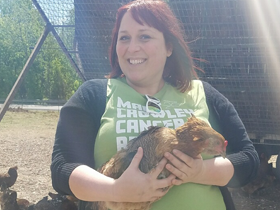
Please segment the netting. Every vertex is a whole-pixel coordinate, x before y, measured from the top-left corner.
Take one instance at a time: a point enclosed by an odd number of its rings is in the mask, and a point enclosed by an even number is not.
[[[226,96],[235,106],[248,131],[253,139],[263,140],[270,144],[274,138],[280,140],[280,102],[279,85],[280,81],[278,67],[280,55],[280,44],[279,40],[280,34],[279,22],[280,18],[280,0],[274,0],[266,1],[260,0],[168,0],[169,5],[180,20],[186,32],[188,42],[194,57],[208,61],[196,63],[206,72],[199,75],[201,79],[210,83]],[[87,79],[96,78],[102,78],[111,70],[108,58],[108,50],[111,39],[111,33],[115,18],[115,14],[119,6],[128,2],[128,0],[65,0],[61,1],[51,0],[37,0],[46,15],[57,31],[76,63]]]

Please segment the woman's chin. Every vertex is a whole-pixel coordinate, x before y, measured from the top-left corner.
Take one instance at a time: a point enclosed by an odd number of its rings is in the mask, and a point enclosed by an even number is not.
[[[132,75],[134,76],[128,75],[130,76],[126,76],[127,83],[131,85],[138,85],[136,86],[141,85],[142,87],[144,79],[144,78],[140,76],[138,76]]]

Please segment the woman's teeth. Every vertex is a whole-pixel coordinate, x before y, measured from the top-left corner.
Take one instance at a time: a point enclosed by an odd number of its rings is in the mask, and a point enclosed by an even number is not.
[[[140,64],[144,62],[145,60],[144,59],[140,59],[136,60],[129,59],[129,63],[132,64]]]

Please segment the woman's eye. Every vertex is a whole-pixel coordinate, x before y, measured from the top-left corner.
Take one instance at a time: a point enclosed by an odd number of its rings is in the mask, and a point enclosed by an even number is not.
[[[141,35],[140,38],[142,40],[147,40],[151,38],[149,35]]]
[[[125,41],[129,39],[129,36],[122,36],[118,39],[121,41]]]

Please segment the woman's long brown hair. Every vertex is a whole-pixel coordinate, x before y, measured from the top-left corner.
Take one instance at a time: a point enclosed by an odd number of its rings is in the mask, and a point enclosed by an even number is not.
[[[116,20],[112,35],[112,40],[109,54],[112,70],[106,78],[115,78],[119,77],[123,74],[118,62],[118,56],[117,58],[116,48],[118,37],[118,33],[123,16],[128,11],[130,11],[135,21],[142,25],[146,24],[151,27],[155,28],[159,31],[163,33],[166,45],[171,45],[173,50],[171,56],[167,58],[163,74],[164,80],[172,85],[182,92],[185,92],[190,86],[190,82],[193,78],[197,78],[197,74],[195,71],[190,51],[185,41],[185,36],[183,31],[180,26],[179,22],[167,4],[162,1],[142,0],[138,0],[129,3],[119,8],[117,12]]]

